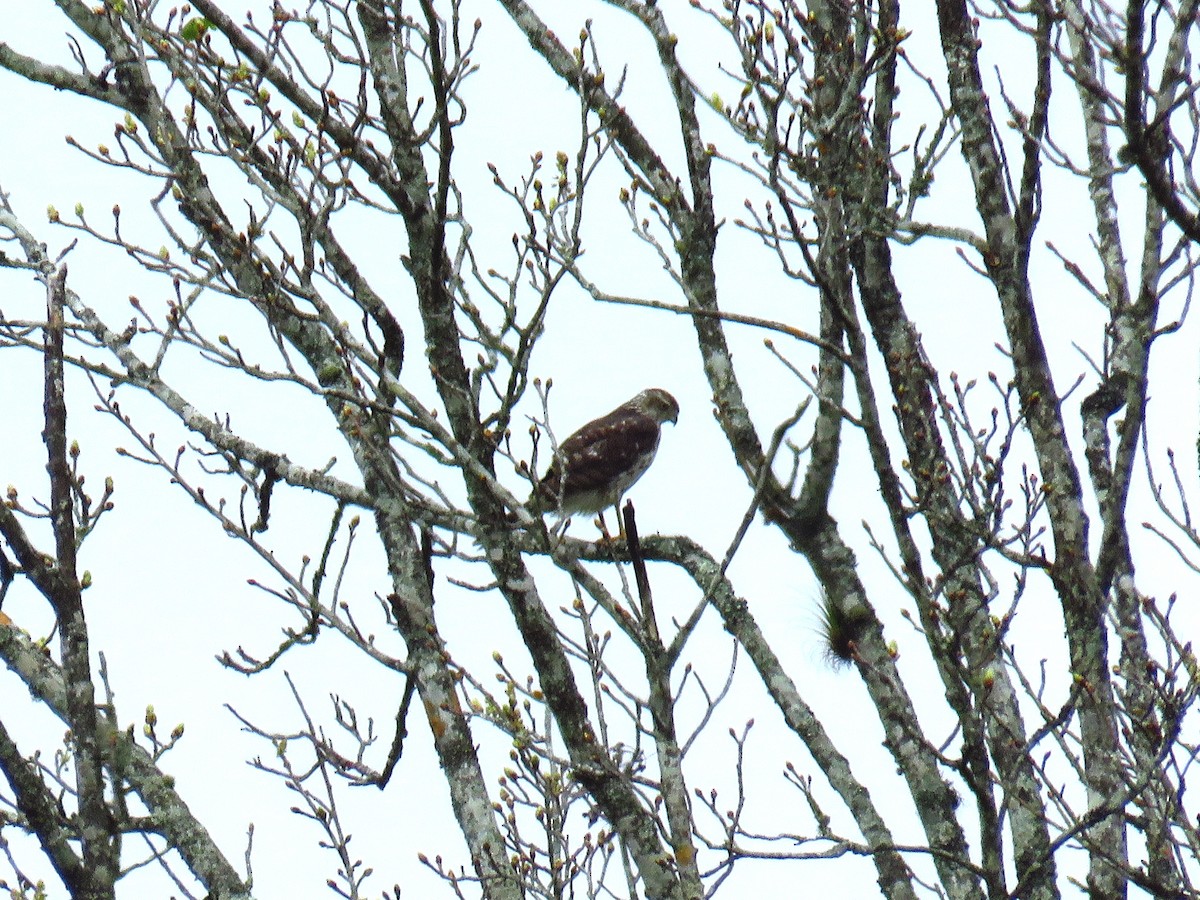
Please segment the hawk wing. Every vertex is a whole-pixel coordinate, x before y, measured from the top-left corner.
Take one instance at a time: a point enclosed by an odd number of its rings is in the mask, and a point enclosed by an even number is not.
[[[564,512],[596,512],[611,504],[646,471],[655,454],[660,434],[660,422],[628,403],[587,424],[563,441],[545,476],[540,480],[537,491],[544,502],[556,508],[560,502]]]

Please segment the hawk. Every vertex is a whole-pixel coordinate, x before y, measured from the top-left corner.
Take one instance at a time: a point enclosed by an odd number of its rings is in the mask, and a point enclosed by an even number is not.
[[[643,391],[609,413],[584,425],[561,443],[550,466],[533,491],[530,501],[545,510],[557,512],[562,518],[578,513],[601,513],[607,508],[617,506],[622,496],[648,469],[656,455],[663,422],[677,423],[679,405],[671,394],[662,389],[652,388]]]

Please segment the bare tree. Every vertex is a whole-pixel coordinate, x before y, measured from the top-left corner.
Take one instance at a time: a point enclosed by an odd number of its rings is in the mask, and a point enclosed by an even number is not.
[[[249,649],[232,622],[223,666],[252,676],[304,663],[299,648],[341,640],[363,661],[406,684],[382,731],[366,713],[371,691],[324,703],[287,677],[297,728],[236,713],[271,752],[252,764],[289,787],[337,870],[328,887],[342,897],[376,896],[387,865],[420,849],[397,835],[390,860],[362,859],[349,838],[377,826],[339,801],[357,785],[387,786],[412,740],[432,741],[463,844],[422,860],[454,896],[695,898],[738,889],[730,877],[757,863],[788,896],[828,859],[869,867],[883,897],[1198,897],[1200,829],[1186,777],[1197,753],[1197,663],[1185,628],[1200,548],[1190,509],[1197,473],[1171,445],[1168,391],[1196,377],[1158,370],[1165,420],[1150,429],[1150,354],[1182,330],[1195,279],[1197,102],[1192,80],[1196,4],[1013,3],[727,0],[721,5],[598,0],[587,10],[550,2],[463,0],[313,0],[303,11],[261,4],[242,17],[214,0],[171,9],[154,0],[55,1],[70,28],[68,65],[22,54],[18,32],[0,51],[8,75],[87,99],[118,122],[104,145],[70,138],[80,162],[152,185],[148,210],[116,203],[102,223],[79,207],[30,221],[31,186],[4,182],[0,220],[8,292],[45,289],[45,316],[0,315],[6,372],[25,347],[43,359],[45,480],[12,488],[0,510],[0,597],[43,597],[54,623],[41,638],[0,617],[0,657],[69,731],[59,747],[14,732],[17,708],[0,711],[1,841],[14,897],[41,896],[31,859],[4,835],[31,835],[70,897],[113,898],[130,871],[156,865],[188,896],[248,897],[254,884],[190,813],[162,758],[184,735],[162,736],[152,709],[135,735],[91,647],[81,544],[122,515],[111,478],[98,498],[68,416],[70,384],[84,384],[133,443],[118,453],[168,480],[262,562],[251,588],[278,600],[283,638],[265,652]],[[748,503],[719,513],[739,526],[732,543],[714,552],[687,534],[639,536],[632,505],[622,508],[622,537],[557,527],[525,496],[557,451],[550,388],[532,359],[557,341],[551,311],[581,287],[600,318],[634,304],[649,328],[670,318],[693,329],[698,356],[677,362],[679,379],[710,395],[725,451],[702,451],[706,467],[737,466]],[[848,690],[865,693],[905,799],[889,798],[886,768],[862,763],[863,738],[820,713],[800,674],[811,660],[761,627],[762,598],[744,595],[729,573],[749,540],[778,533],[763,568],[801,557],[819,584],[822,639]],[[553,159],[531,146],[525,172],[491,167],[491,195],[459,160],[488,137],[471,129],[478,55],[519,32],[557,97],[568,90],[577,110]],[[227,414],[203,414],[201,372],[220,373],[275,403],[311,402],[306,426],[351,459],[323,464],[305,444],[273,445]],[[437,597],[473,590],[502,605],[523,646],[487,671],[456,658],[452,648],[468,624],[438,614]],[[978,370],[952,368],[929,347],[928,297],[987,311]],[[73,253],[133,262],[149,284],[127,324],[99,284],[67,275]],[[721,726],[735,676],[751,684],[754,708],[731,729],[736,796],[721,795],[698,741]],[[624,215],[631,234],[619,253],[662,267],[670,293],[630,292],[590,227]],[[748,770],[756,719],[782,720],[783,739],[765,750],[795,798],[784,813]],[[277,519],[281,502],[326,526],[295,565]],[[701,631],[716,618],[752,674],[720,662]],[[184,440],[158,434],[132,407],[148,396]],[[1019,647],[1021,629],[1065,632],[1061,650]],[[754,361],[733,360],[734,333],[766,336]],[[507,245],[487,233],[499,208],[520,224]],[[652,88],[672,99],[651,121],[634,110]],[[970,298],[942,295],[952,271],[975,278]],[[586,17],[624,11],[621,40]],[[742,295],[767,291],[779,299],[766,315]],[[343,587],[362,568],[376,599]],[[900,644],[933,681],[901,670]],[[788,396],[778,422],[755,411]],[[653,591],[673,578],[669,612]]]

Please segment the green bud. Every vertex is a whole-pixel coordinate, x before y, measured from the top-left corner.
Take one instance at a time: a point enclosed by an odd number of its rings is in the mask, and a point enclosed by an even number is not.
[[[334,362],[328,362],[318,371],[317,376],[319,384],[324,387],[328,387],[337,381],[341,375],[342,369],[338,363]]]

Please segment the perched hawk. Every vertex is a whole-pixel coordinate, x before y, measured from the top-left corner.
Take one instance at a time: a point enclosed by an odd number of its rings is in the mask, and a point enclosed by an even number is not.
[[[564,518],[576,513],[601,513],[607,508],[617,506],[622,496],[646,471],[653,461],[658,446],[662,422],[677,423],[679,406],[674,397],[664,390],[653,388],[645,390],[603,417],[593,420],[562,441],[548,470],[538,483],[529,501],[549,512],[557,512]]]

